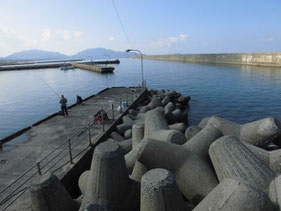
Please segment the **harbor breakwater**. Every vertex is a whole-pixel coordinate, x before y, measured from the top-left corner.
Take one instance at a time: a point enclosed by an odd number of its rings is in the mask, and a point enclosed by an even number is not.
[[[270,66],[281,67],[281,52],[277,52],[279,53],[241,53],[219,54],[191,54],[169,55],[153,55],[145,56],[142,58],[149,59],[161,60],[174,61],[188,62],[217,63],[230,64],[247,65],[266,66]]]
[[[139,210],[144,211],[151,210],[155,211],[170,210],[194,210],[198,211],[213,210],[267,210],[279,210],[280,204],[280,175],[280,144],[281,130],[279,121],[271,117],[259,120],[242,125],[214,116],[205,118],[197,125],[187,127],[186,121],[188,116],[186,112],[190,98],[174,91],[166,90],[150,90],[146,93],[146,98],[135,107],[128,108],[120,123],[116,127],[105,141],[99,142],[91,152],[92,156],[91,163],[75,182],[79,187],[80,195],[73,198],[55,175],[47,175],[38,183],[34,184],[29,188],[32,207],[35,211],[39,208],[51,207],[55,210],[59,210],[63,207],[73,211],[80,210]],[[276,143],[273,151],[267,151],[264,146],[270,143]],[[86,160],[90,161],[90,155]]]

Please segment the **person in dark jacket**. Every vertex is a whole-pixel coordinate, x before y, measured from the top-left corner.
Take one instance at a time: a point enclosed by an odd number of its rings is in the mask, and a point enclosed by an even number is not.
[[[63,96],[65,95],[61,95],[61,101],[60,99],[61,109],[62,115],[65,116],[65,115],[68,116],[67,105],[66,107],[67,99]]]
[[[82,100],[81,96],[77,95],[77,98],[76,105],[78,105],[82,104],[83,100]]]

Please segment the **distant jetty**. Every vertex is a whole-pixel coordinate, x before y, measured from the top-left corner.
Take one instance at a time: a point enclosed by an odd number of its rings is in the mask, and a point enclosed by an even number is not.
[[[30,63],[14,65],[0,65],[0,71],[4,71],[23,70],[37,69],[50,68],[59,68],[66,65],[73,65],[73,61],[72,63],[71,61],[64,62],[59,61],[61,62],[55,62],[49,63],[51,62],[42,63],[38,62],[34,63]],[[99,64],[119,64],[120,62],[121,61],[117,59],[117,60],[90,61],[82,61],[78,63],[74,63],[74,64],[96,65]]]
[[[77,64],[71,64],[75,67],[86,70],[102,73],[112,73],[114,71],[114,67],[105,67],[99,66],[88,64],[81,64],[75,63]]]

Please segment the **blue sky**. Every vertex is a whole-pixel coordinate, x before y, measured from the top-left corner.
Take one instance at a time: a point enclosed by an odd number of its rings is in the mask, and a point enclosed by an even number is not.
[[[139,49],[146,54],[191,53],[227,53],[250,52],[281,52],[281,0],[275,0],[173,0],[114,0],[116,6],[128,35],[131,45],[128,42],[117,17],[111,0],[50,0],[46,1],[40,0],[0,0],[0,56],[6,56],[17,51],[32,49],[55,51],[70,55],[74,54],[84,49],[100,47],[123,51],[129,48]]]

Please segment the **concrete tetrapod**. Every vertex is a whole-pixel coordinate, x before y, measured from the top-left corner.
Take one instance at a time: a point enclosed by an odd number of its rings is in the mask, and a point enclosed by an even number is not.
[[[87,182],[90,172],[90,170],[86,170],[88,171],[84,171],[80,176],[78,181],[78,185],[80,190],[83,196],[85,194],[87,187]]]
[[[277,177],[270,183],[269,188],[269,197],[274,204],[276,205],[277,208],[278,206],[280,211],[281,205],[281,175],[280,175]]]
[[[103,206],[96,204],[92,204],[88,205],[85,209],[84,207],[81,211],[110,211]]]
[[[226,178],[238,179],[240,181],[244,181],[261,190],[267,192],[269,183],[274,179],[275,173],[261,160],[256,156],[241,142],[236,138],[232,136],[223,136],[217,140],[210,146],[209,150],[209,154],[218,177],[220,181],[224,180]]]
[[[148,170],[143,164],[138,161],[136,161],[131,175],[130,174],[130,178],[138,182],[141,182],[141,179],[142,177]]]
[[[271,170],[277,174],[281,174],[281,149],[276,150],[272,151],[268,151],[252,145],[244,143],[246,147],[269,166]]]
[[[161,99],[158,97],[157,97],[153,99],[152,100],[147,106],[149,109],[150,110],[155,109],[157,107],[163,105],[161,103]]]
[[[194,204],[198,203],[218,184],[218,180],[211,164],[208,154],[208,149],[211,143],[223,135],[220,131],[212,126],[210,126],[203,129],[188,142],[182,146],[150,139],[146,140],[144,148],[139,160],[142,163],[149,169],[160,168],[168,169],[174,173],[178,187],[187,199]]]
[[[110,135],[111,138],[119,142],[126,140],[123,136],[118,133],[114,131],[114,133],[113,131]]]
[[[183,133],[185,133],[186,129],[186,125],[185,124],[181,122],[182,123],[178,123],[170,125],[169,124],[169,129],[173,130],[177,130]]]
[[[49,175],[44,176],[40,183],[31,185],[30,189],[30,193],[32,205],[32,209],[35,211],[75,211],[79,209],[79,205],[78,204],[74,202],[70,195],[55,175],[47,174]]]
[[[132,147],[132,139],[131,138],[124,141],[120,142],[118,142],[119,145],[122,149],[124,153],[125,154],[126,154],[131,151]]]
[[[167,121],[164,116],[163,112],[156,108],[156,109],[146,112],[145,117],[145,128],[144,137],[167,142],[179,144],[183,144],[187,141],[186,140],[183,134],[179,131],[173,130],[169,130],[169,127]]]
[[[202,130],[202,128],[198,126],[194,126],[196,125],[192,126],[191,126],[187,128],[184,134],[185,134],[185,137],[188,142],[194,135],[195,135]]]
[[[214,116],[207,118],[203,119],[199,125],[200,127],[210,125],[212,125],[222,131],[223,135],[230,135],[235,137],[239,139],[240,141],[254,145],[262,146],[268,142],[281,136],[281,126],[280,122],[276,119],[271,117],[241,125],[235,123],[221,118],[219,117]]]
[[[268,197],[267,194],[256,188],[244,182],[238,180],[230,179],[225,179],[200,202],[192,211],[208,211],[206,210],[215,211],[271,211],[276,210]]]
[[[141,182],[141,211],[164,211],[162,210],[169,211],[182,211],[186,210],[184,205],[184,201],[182,196],[176,184],[173,174],[169,171],[165,169],[154,169],[149,171],[142,177]]]
[[[117,132],[123,135],[124,134],[126,130],[131,129],[133,124],[129,123],[123,123],[116,126],[116,128]]]
[[[130,210],[132,207],[124,207],[124,202],[130,193],[131,189],[131,181],[128,176],[125,162],[124,157],[123,151],[116,141],[107,141],[100,144],[95,148],[92,161],[91,166],[90,172],[88,177],[86,190],[82,201],[81,210],[86,207],[90,204],[97,204],[105,207],[110,210]],[[129,203],[133,203],[130,200]]]
[[[140,154],[142,150],[140,143],[143,138],[144,134],[144,124],[140,123],[141,124],[134,124],[132,128],[132,149],[129,153],[125,155],[125,159],[128,172],[130,174],[132,173],[135,163],[140,155]]]

